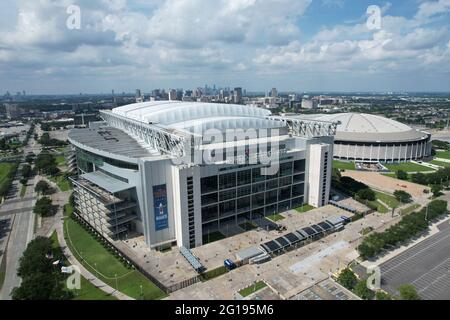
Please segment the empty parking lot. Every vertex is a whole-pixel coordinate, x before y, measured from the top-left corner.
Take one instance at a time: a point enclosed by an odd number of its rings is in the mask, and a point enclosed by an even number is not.
[[[450,299],[450,225],[448,221],[440,225],[441,231],[435,235],[421,242],[413,247],[381,265],[382,288],[392,294],[395,294],[399,285],[408,283],[414,285],[423,299],[428,300],[446,300]]]

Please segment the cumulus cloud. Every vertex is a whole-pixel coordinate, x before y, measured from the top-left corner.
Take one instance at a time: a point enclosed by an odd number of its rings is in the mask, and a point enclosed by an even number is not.
[[[298,72],[331,73],[363,73],[404,72],[418,70],[431,72],[442,71],[442,64],[449,62],[449,30],[445,24],[432,25],[450,10],[450,0],[420,1],[413,17],[388,15],[392,5],[386,2],[383,11],[382,30],[368,30],[365,21],[339,24],[320,28],[305,40],[299,23],[311,6],[312,0],[102,0],[19,0],[17,4],[18,12],[15,24],[10,28],[0,28],[0,68],[5,77],[37,77],[59,79],[63,76],[89,76],[101,82],[119,76],[124,78],[143,77],[157,81],[165,78],[189,78],[194,75],[225,75],[234,82],[244,74],[248,76],[287,73],[294,75]],[[66,29],[67,7],[72,4],[81,6],[81,30]],[[341,7],[345,2],[322,0],[322,7]]]

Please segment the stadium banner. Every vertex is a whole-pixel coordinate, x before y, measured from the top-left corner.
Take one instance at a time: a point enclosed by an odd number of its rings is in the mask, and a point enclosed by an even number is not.
[[[158,231],[166,229],[169,227],[168,220],[167,197],[167,191],[165,183],[165,185],[153,186],[153,198],[154,206],[155,226],[155,230]]]

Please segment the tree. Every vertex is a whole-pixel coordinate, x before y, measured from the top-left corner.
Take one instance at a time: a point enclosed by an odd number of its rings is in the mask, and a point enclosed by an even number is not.
[[[392,296],[385,292],[381,291],[377,291],[375,295],[375,299],[378,300],[393,300]]]
[[[401,180],[406,180],[408,179],[408,175],[407,172],[406,172],[402,170],[398,170],[396,174],[397,178]]]
[[[27,247],[19,261],[18,274],[22,279],[20,287],[13,289],[12,296],[13,300],[54,300],[69,299],[71,294],[64,291],[62,281],[65,277],[59,272],[59,268],[53,265],[53,261],[59,260],[63,259],[63,254],[60,247],[55,248],[51,239],[43,237],[38,237],[29,243]]]
[[[437,197],[441,195],[442,187],[441,185],[435,184],[436,185],[432,185],[431,190],[433,194],[434,197]]]
[[[354,293],[364,300],[369,300],[373,299],[374,295],[374,292],[370,290],[367,286],[367,280],[365,279],[358,281],[354,289]]]
[[[357,196],[361,199],[363,200],[374,201],[376,198],[375,192],[371,189],[370,188],[366,188],[361,190],[360,189],[357,193]]]
[[[43,217],[46,217],[51,216],[55,213],[53,207],[52,201],[51,199],[47,197],[43,197],[37,201],[35,206],[33,210],[33,212]]]
[[[30,165],[28,164],[24,164],[22,168],[21,173],[24,178],[28,178],[30,177],[32,173],[32,169]]]
[[[358,281],[356,276],[351,269],[347,268],[343,270],[342,270],[337,279],[337,282],[346,288],[350,290],[354,290],[353,289],[356,285]]]
[[[57,167],[56,161],[55,157],[51,154],[47,152],[43,151],[37,157],[35,162],[35,166],[38,171],[48,175],[55,175],[60,171]]]
[[[35,191],[36,192],[39,194],[43,195],[47,195],[51,194],[51,190],[52,191],[51,187],[46,181],[42,180],[36,184]]]
[[[412,197],[411,194],[407,193],[406,191],[400,190],[396,190],[394,193],[394,195],[399,202],[404,203],[409,203],[412,201]]]
[[[422,173],[418,172],[418,173],[412,175],[412,181],[415,183],[424,185],[428,185],[428,179],[426,175]]]
[[[405,284],[400,286],[399,286],[397,290],[398,290],[400,295],[399,298],[402,300],[421,300],[421,298],[418,293],[416,289],[413,285],[409,284]]]

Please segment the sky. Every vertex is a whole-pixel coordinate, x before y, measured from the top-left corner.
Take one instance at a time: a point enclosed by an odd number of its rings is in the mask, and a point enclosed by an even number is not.
[[[146,93],[154,88],[192,88],[207,85],[243,87],[250,91],[267,91],[274,86],[280,91],[335,91],[358,92],[415,91],[450,91],[450,0],[394,0],[389,1],[367,0],[10,0],[2,1],[0,13],[0,94],[25,90],[29,94],[62,94],[81,93],[134,92],[138,87]],[[80,9],[80,28],[67,28],[67,22],[77,22],[67,10],[73,4]],[[368,10],[369,6],[376,6],[380,11]]]

